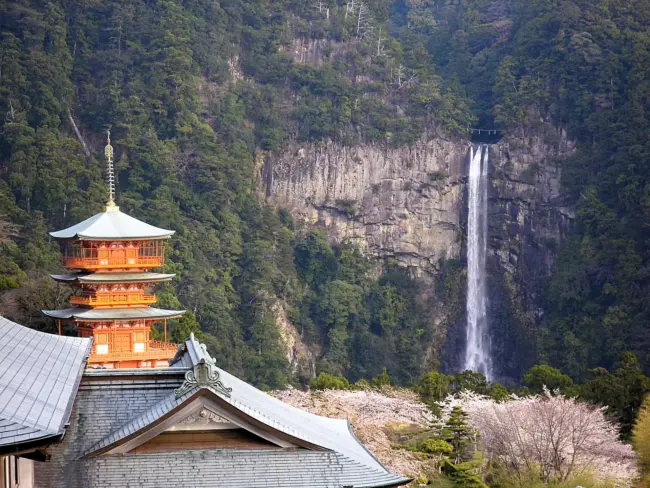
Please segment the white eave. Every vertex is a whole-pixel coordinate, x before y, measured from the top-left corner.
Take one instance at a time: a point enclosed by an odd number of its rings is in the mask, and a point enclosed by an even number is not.
[[[42,312],[47,316],[57,319],[74,319],[84,321],[128,320],[147,319],[167,319],[179,317],[183,315],[185,311],[159,309],[155,307],[91,309],[78,307],[67,308],[69,309],[55,310],[43,310]]]
[[[142,239],[156,239],[169,238],[175,231],[155,227],[121,212],[118,207],[112,207],[103,212],[97,214],[69,228],[53,232],[49,232],[51,236],[58,239],[67,239],[76,238],[92,240],[108,240],[115,239],[119,240]]]
[[[61,275],[57,274],[49,275],[55,280],[59,282],[74,283],[122,283],[126,282],[131,283],[137,283],[142,282],[147,283],[171,281],[175,274],[166,274],[149,272],[133,273],[85,273],[67,274]]]

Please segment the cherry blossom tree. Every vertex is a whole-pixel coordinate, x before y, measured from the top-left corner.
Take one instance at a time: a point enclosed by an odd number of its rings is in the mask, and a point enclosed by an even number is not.
[[[543,394],[529,397],[512,396],[507,401],[497,402],[487,397],[468,392],[447,399],[443,406],[443,419],[455,407],[460,406],[468,415],[469,423],[479,434],[488,458],[494,459],[512,475],[522,480],[534,472],[539,472],[541,480],[545,482],[569,480],[574,476],[589,472],[602,479],[614,479],[625,480],[633,478],[636,472],[636,457],[631,447],[619,441],[617,426],[606,419],[604,413],[605,407],[597,407],[560,394],[545,390]]]

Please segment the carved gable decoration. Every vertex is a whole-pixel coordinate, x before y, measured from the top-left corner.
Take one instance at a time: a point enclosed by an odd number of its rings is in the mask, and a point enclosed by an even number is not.
[[[178,398],[195,388],[200,387],[208,387],[212,389],[216,392],[226,397],[230,397],[232,389],[225,386],[220,379],[220,375],[216,368],[214,359],[209,356],[205,350],[205,344],[200,344],[207,359],[201,359],[199,363],[194,366],[192,370],[186,372],[184,383],[178,389],[174,390],[176,398]]]
[[[219,424],[223,424],[234,425],[229,420],[214,412],[206,408],[204,408],[199,411],[189,416],[183,420],[178,423],[182,425],[189,424],[202,425]]]

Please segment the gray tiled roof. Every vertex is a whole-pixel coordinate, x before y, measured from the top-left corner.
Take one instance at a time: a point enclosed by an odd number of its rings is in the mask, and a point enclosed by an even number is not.
[[[82,239],[135,239],[158,238],[169,238],[175,231],[155,227],[128,215],[118,210],[113,209],[112,211],[105,211],[97,214],[75,225],[68,228],[50,233],[52,237],[65,239],[78,237]]]
[[[86,321],[101,320],[153,319],[173,318],[182,316],[185,311],[168,310],[151,307],[127,308],[92,309],[76,307],[57,310],[44,310],[41,312],[50,317],[60,319],[68,319],[73,318]]]
[[[16,449],[21,445],[41,439],[56,437],[63,434],[86,360],[90,354],[91,340],[87,339],[52,335],[33,330],[0,317],[0,449]]]
[[[54,280],[62,282],[97,283],[128,282],[158,282],[171,280],[176,274],[167,274],[147,272],[141,273],[79,273],[59,275],[50,275]]]
[[[404,478],[369,469],[335,452],[325,451],[290,450],[229,450],[189,451],[169,453],[143,454],[127,456],[106,456],[92,459],[92,466],[86,473],[87,486],[99,486],[91,483],[98,479],[102,480],[101,486],[129,486],[141,488],[175,488],[179,487],[208,488],[222,487],[237,488],[324,488],[350,486],[357,488],[397,486],[404,483]]]
[[[50,463],[35,463],[35,485],[56,488],[173,488],[181,486],[202,488],[227,486],[231,488],[316,488],[352,486],[359,488],[398,486],[407,483],[409,479],[388,472],[359,442],[350,431],[345,420],[325,419],[291,407],[271,397],[217,368],[225,387],[232,387],[230,400],[211,387],[198,386],[177,399],[173,391],[181,386],[189,368],[211,359],[193,338],[186,341],[183,356],[171,368],[147,370],[86,370],[82,381],[66,435],[62,442],[47,449],[51,456]],[[284,448],[269,450],[213,449],[184,450],[162,453],[131,453],[119,455],[110,454],[110,449],[146,431],[172,411],[182,408],[197,393],[219,396],[220,401],[228,401],[237,409],[280,431],[286,432],[298,439],[309,439],[319,447],[314,449]]]
[[[230,396],[221,395],[217,390],[210,390],[241,412],[274,429],[290,436],[336,453],[347,463],[354,463],[360,469],[366,469],[377,475],[381,474],[389,479],[407,479],[393,476],[383,466],[356,438],[352,433],[347,420],[326,418],[309,413],[286,404],[270,396],[215,366],[211,366],[219,373],[219,377],[226,387],[233,388]],[[154,405],[98,442],[85,452],[86,455],[106,449],[139,432],[143,432],[149,426],[181,405],[201,387],[197,386],[177,399],[172,391]],[[175,365],[182,366],[197,365],[202,362],[210,363],[212,359],[195,339],[193,334],[185,344],[184,356]]]

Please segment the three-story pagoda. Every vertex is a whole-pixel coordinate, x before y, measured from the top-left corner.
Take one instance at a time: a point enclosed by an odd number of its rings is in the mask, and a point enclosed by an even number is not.
[[[93,337],[93,349],[88,364],[109,368],[141,368],[166,367],[178,348],[175,344],[150,339],[151,325],[164,320],[166,333],[166,320],[179,317],[185,312],[151,307],[157,301],[151,290],[156,283],[169,281],[175,276],[150,271],[164,265],[165,241],[173,235],[174,231],[158,228],[123,213],[114,202],[113,153],[109,135],[106,151],[109,179],[109,198],[104,211],[74,226],[49,234],[61,242],[63,254],[63,264],[71,273],[62,275],[51,275],[54,280],[75,286],[79,292],[71,297],[71,307],[63,310],[43,310],[44,314],[55,319],[75,321],[80,337]]]

